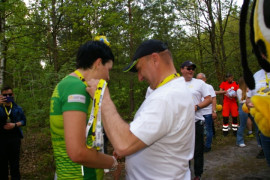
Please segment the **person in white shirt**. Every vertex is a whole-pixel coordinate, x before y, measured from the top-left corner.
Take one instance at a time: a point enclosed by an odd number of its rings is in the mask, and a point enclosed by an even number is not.
[[[191,91],[193,99],[194,104],[195,116],[195,142],[194,163],[194,170],[195,176],[194,180],[198,180],[200,179],[203,172],[204,158],[204,126],[205,120],[203,116],[203,111],[202,113],[201,109],[207,107],[212,101],[211,97],[206,84],[204,81],[197,79],[193,78],[196,66],[193,62],[189,61],[185,61],[181,66],[180,70],[182,74],[188,88]],[[202,98],[204,98],[203,102]]]
[[[189,162],[192,158],[194,153],[195,131],[194,121],[195,117],[194,108],[194,104],[192,100],[192,95],[186,86],[184,80],[180,78],[174,66],[172,56],[166,44],[158,40],[146,40],[137,49],[131,63],[124,71],[138,72],[138,81],[144,80],[148,82],[152,91],[147,92],[147,97],[142,104],[136,113],[133,121],[129,124],[122,119],[117,111],[115,106],[110,97],[107,87],[105,91],[101,107],[102,121],[108,137],[114,148],[116,154],[121,157],[126,156],[126,179],[142,180],[145,179],[173,179],[190,180],[191,176],[189,166]],[[92,80],[88,82],[89,87],[87,89],[93,98],[99,80]]]
[[[246,101],[247,105],[249,108],[253,108],[254,106],[251,101],[251,97],[255,95],[266,96],[267,96],[270,91],[270,73],[265,71],[265,70],[262,69],[258,71],[253,75],[255,82],[255,89],[248,91],[247,95],[247,99]],[[262,132],[258,132],[260,133],[256,133],[257,140],[258,144],[258,146],[262,145],[262,149],[261,151],[257,156],[257,158],[261,156],[266,158],[268,164],[270,167],[270,137],[265,136]],[[255,122],[254,124],[256,130],[258,128]],[[253,122],[255,121],[252,118]]]
[[[204,152],[208,152],[211,151],[211,147],[213,136],[213,120],[217,118],[216,109],[216,96],[215,91],[212,85],[206,83],[207,86],[212,99],[212,103],[210,104],[206,107],[202,109],[203,113],[203,117],[205,118],[206,136],[206,140],[204,148]],[[206,75],[203,73],[198,73],[196,77],[198,79],[200,79],[206,82]],[[201,99],[204,100],[204,99],[205,98]]]

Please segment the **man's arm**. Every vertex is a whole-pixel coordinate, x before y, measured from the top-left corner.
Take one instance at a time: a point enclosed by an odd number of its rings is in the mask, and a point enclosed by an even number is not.
[[[76,163],[81,164],[87,167],[94,168],[103,168],[110,169],[112,166],[114,162],[113,158],[111,156],[98,152],[93,148],[89,149],[86,146],[86,136],[85,138],[86,130],[86,124],[85,120],[87,115],[83,112],[79,111],[67,111],[63,113],[64,123],[64,130],[65,138],[67,153],[71,160]]]
[[[107,134],[109,139],[113,146],[115,151],[119,156],[123,157],[134,153],[147,146],[144,142],[139,139],[130,131],[130,127],[129,124],[124,121],[121,117],[117,111],[115,106],[110,97],[109,92],[110,91],[106,90],[103,101],[102,106],[102,121]]]
[[[226,91],[223,89],[221,87],[219,91],[215,91],[215,92],[217,95],[222,94],[226,94]]]
[[[200,103],[197,105],[201,108],[203,108],[207,106],[212,103],[212,99],[210,95],[207,96],[203,98],[205,99]],[[198,110],[196,106],[195,112],[196,111]]]
[[[216,109],[216,97],[212,97],[212,118],[215,119],[217,118]]]
[[[118,156],[123,157],[134,153],[146,147],[147,146],[144,142],[139,139],[130,131],[130,127],[129,124],[124,121],[121,117],[117,111],[115,106],[110,97],[109,91],[107,87],[106,89],[103,97],[101,109],[103,126],[104,126],[107,135],[114,148],[114,150],[117,154]],[[92,80],[88,82],[89,87],[87,87],[87,90],[92,97],[93,97],[99,80],[96,80],[92,79]]]

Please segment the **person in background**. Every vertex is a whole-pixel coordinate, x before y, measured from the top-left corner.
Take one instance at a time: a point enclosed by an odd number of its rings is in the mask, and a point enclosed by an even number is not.
[[[59,179],[96,179],[100,180],[103,179],[104,169],[109,169],[113,172],[115,177],[119,176],[120,172],[119,164],[114,156],[104,154],[93,142],[93,129],[86,135],[87,121],[90,115],[91,109],[91,98],[85,89],[87,85],[86,82],[92,78],[101,78],[109,81],[109,72],[112,68],[114,59],[111,49],[104,43],[100,41],[88,41],[79,48],[76,60],[76,70],[65,77],[57,84],[51,97],[50,116],[50,123],[52,142],[56,167],[56,174],[55,178]],[[100,144],[100,148],[102,148],[102,144]]]
[[[215,92],[217,93],[215,94],[224,94],[223,105],[222,115],[223,117],[223,129],[222,127],[223,135],[226,136],[227,136],[229,131],[229,117],[231,113],[232,119],[232,127],[233,133],[236,137],[237,134],[238,124],[237,116],[238,117],[237,95],[236,92],[238,90],[239,86],[237,83],[238,82],[233,81],[233,76],[229,73],[227,73],[226,77],[226,81],[223,81],[220,85],[220,90]]]
[[[114,148],[116,154],[120,157],[126,157],[126,178],[135,180],[154,179],[173,179],[190,180],[191,176],[189,166],[189,162],[193,156],[195,135],[194,132],[194,105],[192,99],[192,95],[185,85],[185,81],[180,78],[174,66],[172,55],[166,44],[159,40],[150,39],[143,42],[137,49],[130,64],[124,70],[125,72],[129,71],[138,73],[138,81],[146,80],[149,85],[145,100],[137,111],[133,120],[130,124],[123,120],[110,97],[108,87],[105,91],[101,107],[102,121],[108,137]],[[87,90],[93,98],[99,81],[100,80],[94,79],[89,81]]]
[[[239,89],[237,91],[237,95],[239,106],[239,110],[240,127],[238,129],[237,133],[236,144],[240,147],[244,147],[246,146],[244,142],[244,132],[246,127],[247,121],[249,117],[248,118],[248,113],[244,112],[242,108],[244,104],[246,101],[247,96],[248,88],[245,82],[243,77],[240,77],[239,82]]]
[[[251,101],[251,97],[255,95],[266,96],[267,96],[270,90],[269,85],[270,87],[270,73],[268,73],[262,69],[258,71],[253,75],[255,82],[255,89],[248,91],[247,98],[247,105],[249,108],[253,108],[254,106]],[[261,145],[262,149],[258,155],[257,154],[257,158],[264,158],[265,156],[268,166],[270,166],[270,137],[265,136],[262,132],[258,131],[258,127],[257,127],[255,122],[253,118],[252,118],[256,131],[257,131],[256,136],[259,148]]]
[[[13,90],[10,86],[6,86],[1,89],[0,102],[0,179],[5,180],[9,180],[9,171],[12,180],[17,180],[21,179],[20,170],[20,154],[21,140],[24,136],[20,127],[26,125],[26,118],[23,111],[21,107],[14,102],[14,95]]]
[[[194,163],[194,169],[195,175],[194,180],[198,180],[201,179],[201,175],[203,174],[204,158],[204,128],[205,120],[203,116],[203,112],[202,109],[206,107],[212,103],[212,99],[207,86],[205,82],[201,80],[193,78],[195,69],[196,69],[196,65],[192,62],[190,61],[186,61],[182,63],[180,70],[188,88],[192,94],[194,104],[195,116],[196,117],[192,120],[195,121],[195,142]],[[201,100],[204,99],[203,101]]]
[[[199,79],[203,80],[206,84],[212,99],[212,103],[210,104],[206,107],[201,110],[202,112],[203,110],[203,117],[205,118],[206,136],[206,140],[204,148],[204,152],[208,152],[211,151],[211,147],[213,136],[213,120],[217,118],[216,109],[216,96],[215,91],[212,85],[206,83],[206,77],[204,73],[198,73],[196,77],[198,79]],[[204,99],[203,97],[202,102]]]

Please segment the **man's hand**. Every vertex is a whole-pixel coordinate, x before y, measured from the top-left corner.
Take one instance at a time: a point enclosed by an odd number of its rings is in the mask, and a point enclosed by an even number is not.
[[[212,118],[213,120],[217,118],[217,116],[216,112],[212,112]]]
[[[97,79],[91,79],[91,80],[87,82],[88,86],[86,89],[88,93],[89,93],[92,98],[94,98],[95,92],[97,88],[97,86],[99,82],[99,80]]]
[[[3,126],[5,130],[10,130],[14,128],[15,128],[15,123],[7,123]]]
[[[0,95],[0,104],[1,104],[5,103],[6,99],[6,97],[2,95]]]
[[[121,168],[121,164],[119,161],[119,164],[117,166],[117,170],[113,172],[112,171],[113,179],[115,180],[119,180],[121,175],[122,167]]]

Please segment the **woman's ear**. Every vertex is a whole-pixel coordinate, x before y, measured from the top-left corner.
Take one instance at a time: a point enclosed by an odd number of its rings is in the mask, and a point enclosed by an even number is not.
[[[94,62],[93,67],[94,71],[96,68],[97,70],[99,66],[102,65],[102,60],[103,59],[99,58]]]

